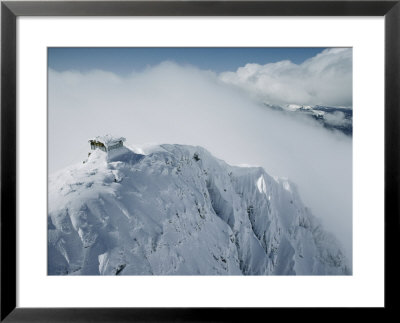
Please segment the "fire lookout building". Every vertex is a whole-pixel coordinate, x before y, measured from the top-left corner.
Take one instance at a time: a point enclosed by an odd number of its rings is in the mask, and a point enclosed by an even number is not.
[[[123,143],[126,139],[122,137],[115,138],[108,135],[104,136],[99,136],[89,141],[91,149],[92,150],[100,149],[101,150],[105,152],[106,152],[119,148],[123,146]]]

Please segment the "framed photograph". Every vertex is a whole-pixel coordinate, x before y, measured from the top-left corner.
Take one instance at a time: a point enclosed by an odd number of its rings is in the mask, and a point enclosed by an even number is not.
[[[398,229],[398,196],[399,22],[400,4],[396,1],[143,1],[44,2],[4,1],[1,7],[1,76],[1,321],[186,321],[203,320],[234,321],[239,311],[252,315],[279,308],[391,308],[395,305],[390,293],[398,281],[393,272]]]

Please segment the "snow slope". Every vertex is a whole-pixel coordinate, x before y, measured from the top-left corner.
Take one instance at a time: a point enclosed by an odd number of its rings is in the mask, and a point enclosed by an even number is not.
[[[351,270],[335,238],[322,229],[318,221],[302,203],[295,186],[286,179],[274,179],[261,168],[253,167],[235,167],[215,158],[203,148],[178,145],[160,145],[147,155],[137,154],[125,147],[116,150],[108,154],[98,150],[93,152],[85,163],[72,166],[49,176],[48,235],[48,274],[105,275],[341,275],[351,274]]]

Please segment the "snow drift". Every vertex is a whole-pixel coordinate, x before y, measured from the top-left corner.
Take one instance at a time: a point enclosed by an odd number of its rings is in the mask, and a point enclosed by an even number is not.
[[[319,222],[302,203],[294,184],[285,179],[270,177],[261,167],[233,167],[217,159],[201,147],[177,145],[160,145],[147,154],[138,154],[125,147],[107,153],[97,150],[92,153],[84,163],[75,165],[53,174],[49,178],[48,233],[48,275],[77,275],[346,275],[351,274],[351,268],[336,239],[322,228]]]

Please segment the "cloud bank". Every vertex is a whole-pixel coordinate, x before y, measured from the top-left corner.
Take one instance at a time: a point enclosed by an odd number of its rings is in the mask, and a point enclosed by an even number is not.
[[[249,93],[255,98],[270,104],[290,104],[340,106],[352,107],[352,48],[331,48],[324,51],[298,65],[286,60],[275,63],[270,63],[265,65],[253,64],[247,64],[243,67],[241,67],[235,72],[225,72],[220,74],[220,79],[224,82],[238,87]]]
[[[84,160],[89,150],[88,138],[107,133],[126,137],[128,147],[150,143],[173,143],[203,146],[217,157],[233,165],[246,164],[263,166],[269,174],[287,177],[297,185],[304,203],[309,206],[315,215],[323,220],[325,227],[339,238],[347,251],[351,255],[352,227],[352,140],[342,135],[333,133],[312,122],[308,122],[264,108],[236,89],[221,82],[216,74],[167,62],[123,78],[104,71],[94,71],[83,73],[71,71],[63,72],[49,71],[48,93],[49,141],[49,168],[50,172]]]

